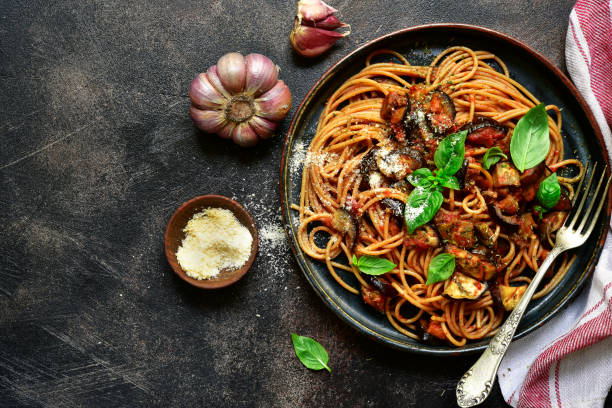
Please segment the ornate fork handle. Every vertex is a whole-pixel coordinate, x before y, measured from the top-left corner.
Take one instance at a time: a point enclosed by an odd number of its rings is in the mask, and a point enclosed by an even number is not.
[[[517,305],[493,338],[485,351],[472,367],[463,376],[458,383],[456,390],[457,402],[460,407],[471,407],[482,403],[490,393],[499,366],[514,335],[520,321],[529,303],[545,273],[554,261],[566,249],[557,244],[551,251],[544,261]]]

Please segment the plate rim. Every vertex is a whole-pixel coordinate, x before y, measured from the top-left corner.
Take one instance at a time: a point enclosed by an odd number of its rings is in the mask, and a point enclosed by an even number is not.
[[[334,63],[319,77],[306,94],[294,113],[285,137],[280,164],[279,187],[283,224],[293,253],[300,269],[315,292],[332,311],[346,323],[360,333],[385,345],[402,351],[428,355],[451,356],[472,354],[485,349],[486,345],[469,345],[455,349],[437,349],[433,346],[415,342],[407,337],[407,343],[389,338],[383,334],[375,331],[359,322],[342,308],[322,287],[306,265],[301,251],[291,231],[293,226],[290,219],[285,178],[288,169],[287,162],[289,145],[294,136],[296,125],[302,116],[304,107],[318,90],[335,71],[354,56],[366,48],[394,37],[412,33],[438,29],[456,29],[464,32],[492,37],[522,49],[534,57],[556,76],[572,94],[586,115],[588,121],[594,131],[601,149],[607,152],[602,134],[591,110],[573,83],[559,68],[538,52],[519,40],[506,34],[487,28],[474,25],[457,23],[432,23],[404,28],[375,38],[360,45]],[[607,235],[605,227],[600,233],[598,246],[587,262],[587,269],[564,297],[546,314],[542,316],[536,324],[515,335],[513,339],[518,339],[534,331],[560,312],[581,290],[593,273],[596,265],[595,260],[599,259]],[[608,225],[612,208],[612,190],[609,190],[605,218]],[[608,155],[604,154],[604,159],[608,167],[608,175],[610,171]]]

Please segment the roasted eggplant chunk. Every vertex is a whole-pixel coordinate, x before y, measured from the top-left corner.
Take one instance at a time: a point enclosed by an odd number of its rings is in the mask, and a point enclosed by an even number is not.
[[[516,187],[520,186],[520,177],[519,172],[513,165],[508,162],[498,162],[495,167],[492,176],[495,187],[517,186]]]
[[[386,297],[378,290],[373,288],[369,288],[365,286],[361,286],[361,292],[362,298],[366,304],[371,306],[379,312],[384,313],[385,309]]]
[[[409,109],[409,101],[406,95],[395,91],[390,91],[384,99],[382,105],[380,114],[381,118],[392,123],[397,124],[401,123],[405,114],[405,110]]]
[[[519,219],[517,215],[504,215],[497,203],[493,203],[488,205],[488,211],[492,219],[496,221],[497,223],[502,225],[512,230],[516,230],[518,223]]]
[[[460,219],[458,212],[448,211],[442,208],[437,213],[433,220],[434,224],[442,239],[462,248],[472,248],[476,243],[476,239],[473,222]]]
[[[444,92],[439,90],[435,90],[428,95],[427,100],[428,109],[427,110],[427,117],[432,131],[439,134],[443,134],[453,126],[456,113],[456,110],[453,102],[449,95]]]
[[[453,245],[446,245],[446,252],[455,256],[456,267],[462,272],[476,279],[484,281],[489,280],[496,275],[496,266],[483,255],[473,253],[459,248]]]
[[[358,219],[354,218],[349,211],[343,208],[339,208],[334,212],[331,224],[333,228],[339,232],[348,236],[351,250],[355,245],[357,240],[356,240],[359,229]]]
[[[379,291],[383,295],[389,297],[397,295],[397,291],[394,289],[392,285],[379,278],[375,276],[366,274],[362,274],[363,279],[374,288]]]
[[[493,248],[495,245],[495,235],[493,230],[487,223],[481,222],[477,222],[479,223],[475,223],[475,227],[479,241],[489,248]]]
[[[385,198],[381,200],[381,204],[385,207],[389,209],[390,209],[394,216],[395,216],[401,220],[403,220],[405,205],[402,201],[395,199],[389,198]]]
[[[499,284],[497,287],[498,295],[500,299],[501,303],[506,311],[512,311],[516,306],[527,289],[527,285],[515,286],[508,286]]]
[[[413,171],[421,167],[423,162],[421,155],[417,151],[407,148],[398,149],[392,148],[382,148],[377,150],[376,155],[376,161],[379,171],[385,176],[397,180],[403,179]]]
[[[404,240],[404,244],[408,247],[415,247],[420,249],[435,248],[439,246],[440,241],[438,236],[435,230],[431,226],[425,225],[416,229],[413,234],[408,234]]]
[[[482,116],[477,116],[472,123],[469,124],[463,127],[468,130],[468,134],[466,141],[471,144],[480,146],[489,147],[493,146],[495,142],[504,138],[507,133],[507,128],[501,125],[493,119]]]
[[[474,300],[480,297],[487,289],[486,283],[483,283],[459,272],[454,272],[449,283],[443,293],[443,294],[455,299],[463,299]]]

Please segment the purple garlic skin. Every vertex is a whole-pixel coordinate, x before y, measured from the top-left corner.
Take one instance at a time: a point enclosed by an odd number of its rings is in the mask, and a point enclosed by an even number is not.
[[[350,26],[340,21],[334,14],[337,10],[329,6],[321,0],[300,0],[298,3],[298,10],[294,21],[294,25],[290,37],[290,41],[293,48],[297,53],[305,57],[315,57],[325,52],[338,40],[350,34]],[[342,33],[333,30],[348,27],[348,31]]]
[[[246,147],[253,146],[263,139],[271,138],[278,126],[278,122],[284,118],[291,108],[291,94],[288,87],[282,80],[278,80],[278,67],[268,58],[260,54],[250,54],[245,57],[236,52],[226,54],[219,59],[216,65],[209,68],[207,72],[197,75],[191,83],[189,94],[191,102],[190,115],[196,127],[207,133],[213,133],[225,139],[232,139],[236,144]]]

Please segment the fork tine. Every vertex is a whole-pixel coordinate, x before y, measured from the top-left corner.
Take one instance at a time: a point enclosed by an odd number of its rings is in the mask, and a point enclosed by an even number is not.
[[[608,190],[612,179],[612,176],[610,176],[607,181],[605,188],[603,190],[603,196],[599,203],[599,204],[591,222],[584,234],[585,238],[588,238],[593,229],[596,224],[604,203],[608,194]],[[604,175],[605,177],[605,173],[604,171]]]
[[[606,177],[607,164],[603,170],[602,174],[597,185],[595,192],[592,197],[592,199],[587,209],[582,217],[582,220],[577,228],[577,232],[581,232],[585,225],[588,219],[592,209],[594,206],[598,196],[599,191],[603,181],[604,181]],[[605,201],[605,198],[601,201]]]
[[[567,226],[568,228],[572,228],[580,216],[581,211],[588,196],[588,194],[597,166],[597,162],[595,162],[588,182],[586,188],[579,192],[583,194],[582,198],[578,207],[574,213],[572,217],[571,222]]]
[[[572,207],[574,207],[576,203],[578,197],[585,180],[588,173],[589,167],[589,163],[588,161],[584,167],[584,172],[582,177],[581,178],[577,187],[574,191],[574,196],[572,200]]]

